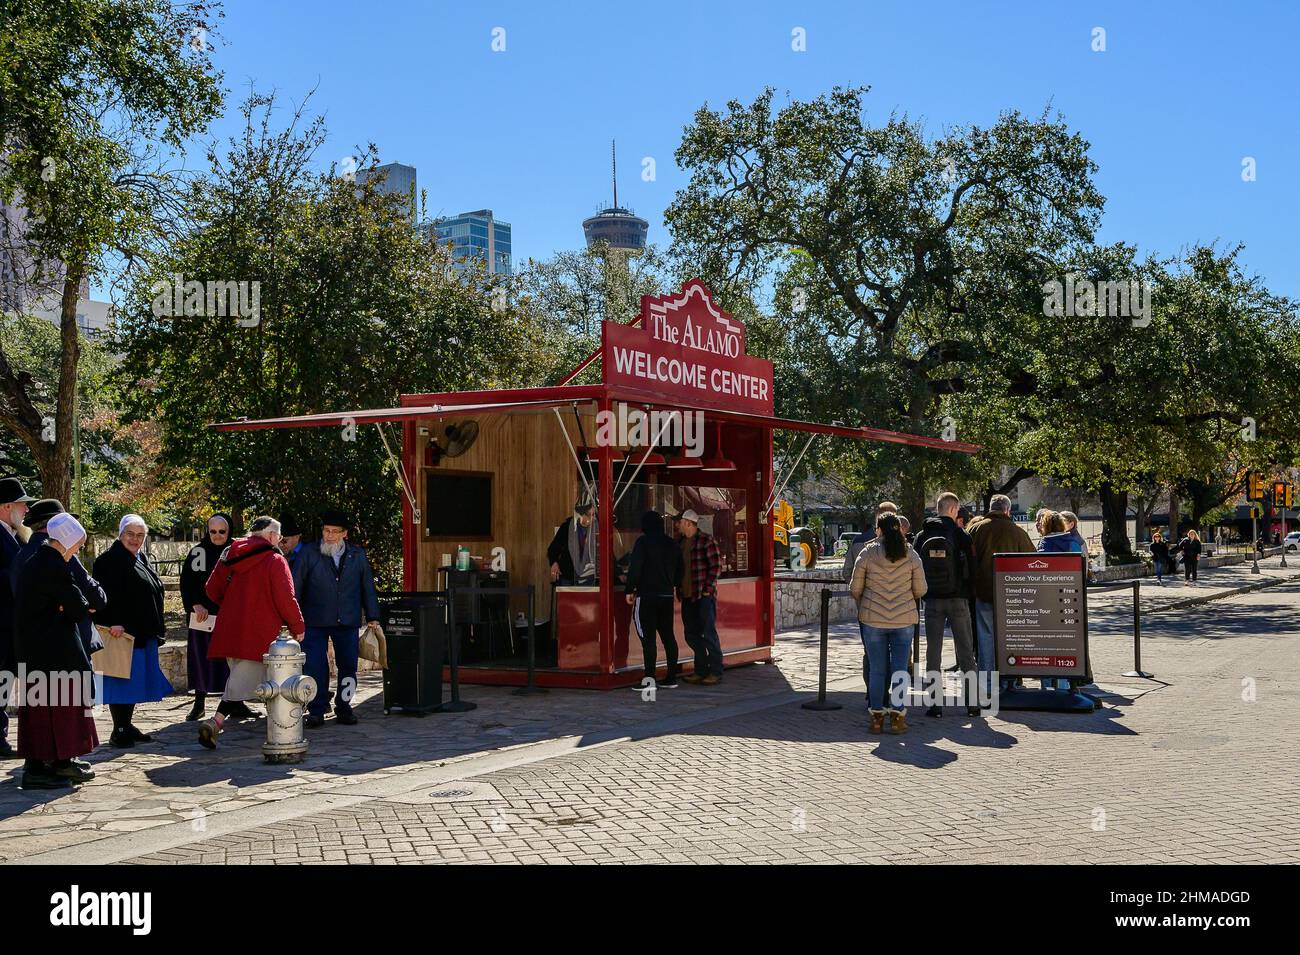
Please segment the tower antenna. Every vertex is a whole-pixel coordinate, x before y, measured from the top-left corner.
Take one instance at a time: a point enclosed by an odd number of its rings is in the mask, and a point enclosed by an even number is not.
[[[612,178],[613,180],[613,189],[614,207],[618,208],[617,195],[617,178],[616,155],[616,142],[611,139]]]

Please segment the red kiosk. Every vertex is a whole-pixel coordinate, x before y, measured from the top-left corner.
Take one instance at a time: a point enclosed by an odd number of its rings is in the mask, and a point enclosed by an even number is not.
[[[458,550],[467,546],[483,569],[503,570],[512,587],[533,585],[546,639],[539,639],[536,683],[544,686],[609,688],[640,682],[643,656],[617,574],[649,509],[662,514],[670,534],[672,517],[690,507],[719,545],[723,562],[717,597],[717,627],[727,666],[769,659],[774,638],[772,506],[786,485],[773,471],[773,430],[807,432],[809,436],[788,470],[792,472],[818,433],[973,453],[976,446],[889,431],[775,418],[772,363],[745,353],[745,327],[717,307],[704,284],[692,279],[677,294],[643,298],[640,316],[630,325],[605,322],[600,346],[555,387],[402,395],[400,407],[216,424],[217,430],[354,425],[400,423],[403,429],[402,456],[396,462],[404,490],[404,580],[407,591],[442,591]],[[552,587],[546,550],[559,524],[583,495],[598,501],[598,584]],[[508,621],[463,657],[460,673],[466,683],[523,684],[527,659],[509,623],[527,606],[517,595],[500,608]],[[600,384],[568,384],[594,360],[602,363]],[[682,664],[692,660],[678,629]]]

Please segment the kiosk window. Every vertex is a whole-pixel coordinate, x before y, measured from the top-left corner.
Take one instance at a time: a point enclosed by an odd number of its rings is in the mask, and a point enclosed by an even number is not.
[[[666,515],[676,515],[689,508],[701,515],[700,528],[713,536],[719,548],[722,564],[722,578],[753,574],[758,564],[756,542],[751,542],[748,525],[747,494],[742,489],[648,484],[632,484],[615,514],[614,535],[614,557],[616,564],[625,560],[640,532],[641,514],[648,509]],[[672,536],[674,532],[672,519],[665,517],[665,530]]]
[[[488,473],[460,472],[433,472],[426,475],[425,513],[427,536],[437,538],[455,538],[460,539],[479,538],[490,539],[492,535],[492,475]]]

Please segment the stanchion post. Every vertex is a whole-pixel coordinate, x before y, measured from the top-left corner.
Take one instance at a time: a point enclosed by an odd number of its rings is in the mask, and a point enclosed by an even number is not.
[[[914,625],[913,643],[912,650],[912,665],[914,672],[920,661],[920,655],[921,611],[922,601],[918,599],[916,602],[917,612],[917,621]]]
[[[530,584],[528,588],[528,660],[527,681],[525,685],[513,691],[513,695],[532,695],[546,693],[547,689],[535,686],[535,626],[534,622],[535,602],[535,586]]]
[[[459,693],[459,631],[456,625],[456,588],[450,584],[447,591],[448,597],[448,620],[450,632],[449,653],[450,687],[451,699],[439,706],[438,712],[464,712],[476,709],[477,704],[469,701],[461,701]],[[473,607],[475,596],[476,584],[471,584],[471,603]]]
[[[1149,679],[1155,676],[1142,670],[1140,641],[1141,641],[1141,631],[1140,580],[1132,581],[1133,597],[1134,643],[1134,669],[1123,674],[1124,677]]]
[[[829,607],[832,592],[827,588],[821,588],[819,684],[817,699],[801,704],[804,709],[823,711],[842,709],[841,704],[830,702],[826,698],[828,648],[829,614]]]

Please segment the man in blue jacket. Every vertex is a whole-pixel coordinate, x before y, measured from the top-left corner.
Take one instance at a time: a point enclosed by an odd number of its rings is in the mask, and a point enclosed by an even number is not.
[[[10,571],[21,547],[16,533],[22,524],[30,503],[36,499],[27,495],[20,481],[15,477],[0,479],[0,759],[16,759],[18,755],[6,738],[9,720],[5,711],[16,670],[13,639],[14,603]]]
[[[363,624],[379,630],[379,605],[372,571],[363,548],[347,541],[350,524],[348,516],[340,510],[327,510],[322,513],[322,540],[316,548],[303,546],[294,576],[302,582],[297,596],[307,625],[303,646],[307,658],[305,672],[315,680],[319,692],[309,705],[306,727],[321,727],[330,703],[328,657],[328,645],[332,640],[339,684],[334,699],[335,720],[342,725],[354,725],[358,722],[351,706],[356,689],[359,631]]]

